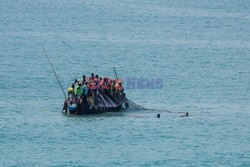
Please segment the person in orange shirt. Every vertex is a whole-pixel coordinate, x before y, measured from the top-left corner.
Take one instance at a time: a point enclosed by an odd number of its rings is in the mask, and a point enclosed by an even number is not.
[[[89,82],[90,81],[94,81],[95,78],[94,73],[91,73],[91,77],[88,77],[87,81]]]
[[[98,85],[99,87],[97,88],[104,89],[105,87],[104,81],[101,76],[98,80]]]
[[[124,95],[125,97],[124,89],[121,82],[119,82],[115,84],[115,90],[116,94],[120,93],[120,95]]]

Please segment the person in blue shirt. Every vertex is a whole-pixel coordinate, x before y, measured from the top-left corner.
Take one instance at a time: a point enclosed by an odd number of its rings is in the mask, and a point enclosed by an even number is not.
[[[84,82],[83,86],[82,84],[83,95],[87,96],[89,89],[88,91],[87,84],[89,83],[85,82]]]

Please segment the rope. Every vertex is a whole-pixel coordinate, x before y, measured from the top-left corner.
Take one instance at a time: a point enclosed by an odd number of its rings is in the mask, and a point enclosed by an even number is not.
[[[130,103],[130,105],[129,106],[133,108],[134,106],[135,109],[146,110],[152,110],[162,112],[175,113],[180,114],[181,113],[182,114],[187,112],[175,112],[168,110],[153,109],[146,108],[142,106],[137,104],[131,100],[130,100],[126,98],[124,99],[128,102],[126,103]]]

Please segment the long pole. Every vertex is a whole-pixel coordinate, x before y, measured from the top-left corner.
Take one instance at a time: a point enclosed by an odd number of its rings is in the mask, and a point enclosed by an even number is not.
[[[54,69],[52,65],[46,52],[42,44],[41,45],[41,46],[49,63],[57,80],[60,86],[62,91],[63,91],[65,97],[65,101],[67,99],[66,94],[61,83],[60,82]]]
[[[113,67],[116,77],[117,83],[118,81],[118,79],[117,74],[115,68],[116,67]]]

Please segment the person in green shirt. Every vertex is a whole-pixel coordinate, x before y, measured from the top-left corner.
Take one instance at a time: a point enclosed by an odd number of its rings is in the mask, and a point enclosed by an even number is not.
[[[83,95],[83,91],[81,87],[81,83],[78,83],[75,87],[75,94],[78,100],[79,99],[81,99],[79,98]]]

